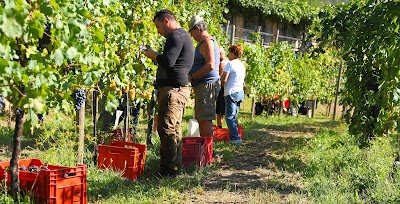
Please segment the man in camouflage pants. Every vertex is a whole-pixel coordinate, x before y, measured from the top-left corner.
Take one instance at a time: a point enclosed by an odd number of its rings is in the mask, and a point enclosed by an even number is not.
[[[166,176],[175,177],[180,171],[182,164],[182,143],[181,126],[182,116],[189,96],[188,79],[188,74],[193,63],[194,55],[194,47],[191,39],[189,35],[179,24],[176,20],[174,15],[171,11],[164,9],[156,13],[153,20],[159,33],[166,38],[163,53],[159,53],[151,49],[144,50],[144,54],[158,64],[156,79],[158,96],[157,94],[158,109],[157,130],[161,141],[160,148],[160,169],[158,173],[162,176]]]

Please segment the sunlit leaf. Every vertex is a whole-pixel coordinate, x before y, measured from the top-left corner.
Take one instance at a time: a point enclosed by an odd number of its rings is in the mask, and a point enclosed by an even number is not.
[[[67,58],[70,59],[74,59],[76,57],[77,53],[77,49],[75,47],[71,47],[67,50],[66,55],[67,53]]]
[[[56,50],[52,56],[52,58],[58,66],[61,66],[63,62],[64,58],[63,54],[61,49],[60,48]]]
[[[2,23],[1,28],[4,33],[7,37],[12,38],[21,37],[23,33],[23,29],[22,27],[14,17],[15,16],[10,17],[6,17],[5,15],[2,16],[3,20],[3,25]]]

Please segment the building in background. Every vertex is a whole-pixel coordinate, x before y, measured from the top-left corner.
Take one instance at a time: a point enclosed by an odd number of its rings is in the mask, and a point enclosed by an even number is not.
[[[283,41],[286,41],[293,45],[295,50],[299,49],[303,41],[306,41],[306,30],[318,13],[318,7],[314,7],[333,3],[348,2],[348,0],[309,0],[299,1],[296,3],[290,3],[290,1],[256,0],[229,0],[227,6],[229,12],[223,16],[228,20],[227,23],[223,25],[224,30],[232,37],[233,34],[234,41],[242,40],[246,42],[253,42],[252,33],[259,32],[263,45],[268,47],[272,43]],[[313,6],[309,6],[311,2]],[[235,31],[231,29],[235,27]]]

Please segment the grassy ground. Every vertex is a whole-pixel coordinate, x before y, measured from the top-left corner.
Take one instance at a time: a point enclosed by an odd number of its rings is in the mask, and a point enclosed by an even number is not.
[[[87,179],[87,191],[89,203],[101,204],[116,203],[260,203],[383,203],[400,201],[399,196],[400,175],[399,170],[393,167],[397,148],[389,138],[377,140],[369,150],[359,150],[357,145],[347,133],[347,126],[339,122],[331,121],[329,117],[322,115],[326,112],[321,106],[315,118],[310,119],[302,115],[296,116],[257,116],[251,120],[250,109],[250,101],[246,100],[239,117],[240,121],[244,128],[244,145],[239,147],[224,143],[214,143],[215,162],[207,167],[186,169],[175,179],[161,179],[151,176],[158,169],[159,153],[159,139],[154,137],[155,145],[148,148],[144,175],[133,181],[122,178],[120,172],[97,169],[92,161],[92,151],[91,120],[87,114],[87,152],[85,162],[88,166]],[[21,158],[39,158],[50,164],[72,166],[76,165],[75,134],[71,119],[66,116],[64,121],[46,120],[44,127],[28,137],[23,138],[24,149]],[[0,161],[9,159],[12,130],[3,126],[0,130]],[[145,143],[146,117],[141,117],[137,140],[141,143]],[[183,134],[187,134],[187,122],[192,116],[192,109],[188,108],[184,117]]]

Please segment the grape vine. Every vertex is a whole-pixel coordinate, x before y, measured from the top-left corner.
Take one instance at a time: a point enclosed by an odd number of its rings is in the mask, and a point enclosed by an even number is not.
[[[269,49],[256,44],[245,45],[244,59],[248,65],[246,76],[246,92],[253,97],[263,95],[269,98],[273,98],[277,93],[281,99],[288,98],[294,102],[299,102],[307,100],[311,98],[317,98],[325,102],[332,101],[334,95],[338,62],[333,52],[326,52],[325,54],[313,55],[310,53],[300,53],[294,54],[293,47],[285,42],[281,42],[272,45]]]
[[[326,7],[320,15],[322,19],[320,31],[321,46],[328,47],[334,47],[339,50],[348,67],[345,72],[346,79],[343,100],[349,107],[346,118],[350,125],[350,132],[359,139],[361,145],[366,145],[371,137],[386,135],[395,130],[399,131],[400,101],[400,91],[399,80],[400,62],[399,58],[400,54],[400,35],[399,31],[400,1],[363,0],[361,1],[355,1],[348,4]]]
[[[161,51],[164,40],[157,32],[153,20],[154,13],[164,7],[174,11],[183,28],[187,29],[187,22],[193,14],[201,14],[207,21],[211,33],[219,39],[224,39],[219,25],[223,20],[225,0],[197,1],[190,1],[186,0],[177,2],[166,0],[159,1],[147,0],[80,1],[68,0],[34,1],[21,0],[15,1],[8,0],[0,2],[0,79],[1,84],[0,94],[8,100],[16,110],[14,138],[12,161],[12,174],[17,175],[17,162],[21,144],[20,139],[24,128],[26,132],[30,132],[40,125],[40,114],[48,113],[49,109],[58,117],[60,112],[70,114],[80,107],[83,96],[77,96],[77,104],[71,100],[71,95],[75,90],[96,91],[100,98],[105,98],[104,109],[110,112],[115,111],[121,97],[129,90],[131,97],[137,103],[151,98],[153,82],[155,77],[156,66],[147,58],[139,54],[139,45],[148,44],[155,49]],[[79,162],[83,162],[84,136],[83,125],[79,125],[80,134],[78,154]],[[15,196],[18,191],[18,178],[13,176],[12,187]]]
[[[220,23],[224,21],[223,17],[225,1],[216,0],[204,2],[180,1],[174,4],[167,0],[163,1],[136,0],[132,1],[122,0],[100,2],[63,0],[45,1],[5,1],[0,9],[0,15],[4,17],[0,24],[1,37],[0,42],[0,80],[3,85],[0,90],[0,94],[7,98],[13,106],[22,108],[27,115],[27,123],[24,128],[33,129],[39,122],[37,115],[46,112],[50,107],[54,111],[70,112],[74,110],[70,95],[76,90],[84,89],[89,93],[94,90],[100,93],[100,97],[106,97],[105,109],[112,112],[118,104],[120,98],[128,89],[136,102],[150,100],[156,67],[149,59],[139,54],[139,45],[146,44],[161,52],[164,39],[160,37],[155,28],[153,21],[153,17],[156,11],[163,8],[168,8],[176,13],[177,18],[185,30],[191,15],[200,14],[208,21],[210,31],[220,42],[224,42],[226,38],[220,28]]]

